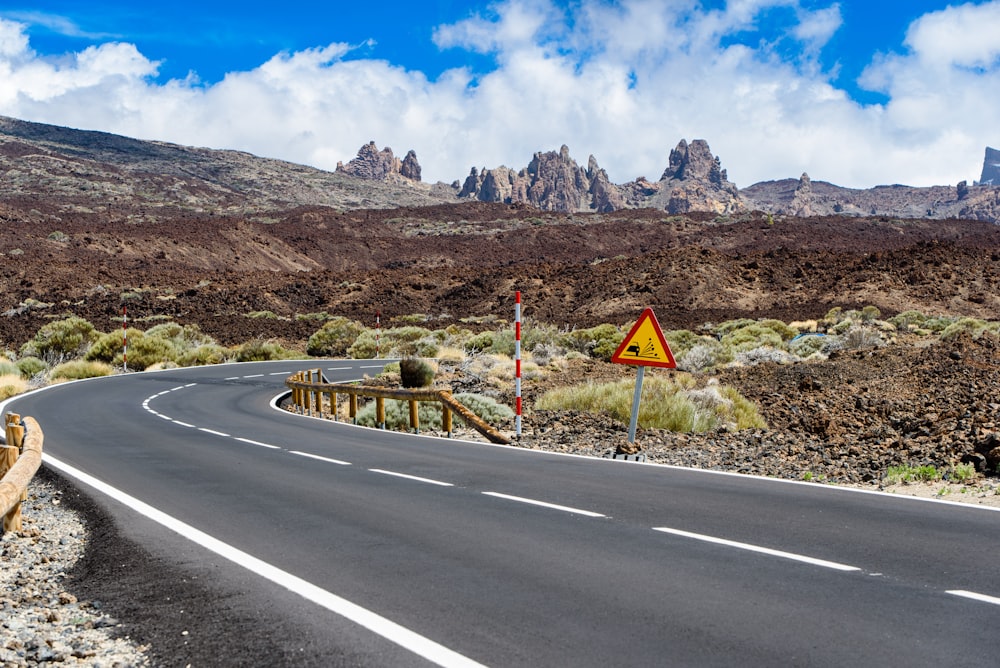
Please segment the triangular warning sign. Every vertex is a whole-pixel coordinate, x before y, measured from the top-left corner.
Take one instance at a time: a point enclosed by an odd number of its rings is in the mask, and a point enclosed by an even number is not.
[[[676,363],[674,359],[657,320],[651,308],[646,308],[624,339],[610,360],[615,363],[668,368],[676,368]]]

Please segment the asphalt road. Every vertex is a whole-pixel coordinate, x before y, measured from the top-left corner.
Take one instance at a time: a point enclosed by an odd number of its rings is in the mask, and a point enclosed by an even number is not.
[[[135,374],[59,386],[12,401],[4,409],[36,417],[44,430],[47,465],[102,488],[92,493],[125,536],[140,542],[173,571],[209,580],[215,596],[228,607],[257,611],[286,645],[297,647],[303,664],[558,666],[745,665],[997,666],[1000,649],[1000,512],[803,484],[381,432],[279,412],[270,405],[288,374],[318,362],[271,362]],[[332,380],[358,378],[373,362],[321,362]],[[225,615],[191,633],[267,633],[266,629],[227,629]]]

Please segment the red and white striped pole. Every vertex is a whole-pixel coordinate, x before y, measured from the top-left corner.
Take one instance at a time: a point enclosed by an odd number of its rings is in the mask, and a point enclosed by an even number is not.
[[[377,311],[376,316],[375,349],[376,347],[375,357],[377,360],[380,356],[380,311]]]
[[[123,305],[122,309],[123,317],[123,368],[124,372],[127,372],[127,305]]]
[[[520,438],[522,430],[522,403],[521,380],[521,292],[516,290],[515,311],[515,397],[516,407],[515,428],[516,436]]]

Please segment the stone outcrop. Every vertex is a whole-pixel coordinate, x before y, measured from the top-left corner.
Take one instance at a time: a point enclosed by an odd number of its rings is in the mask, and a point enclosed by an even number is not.
[[[989,147],[985,149],[985,156],[982,174],[980,180],[980,185],[1000,186],[1000,150]]]
[[[411,149],[407,153],[401,164],[400,171],[400,175],[414,181],[421,181],[421,168],[417,159],[415,151]]]
[[[367,180],[378,181],[390,180],[397,176],[420,182],[421,170],[414,151],[410,150],[403,161],[396,157],[390,147],[386,147],[379,151],[373,140],[359,149],[357,156],[345,165],[339,161],[337,166],[336,172]]]
[[[697,139],[688,144],[684,139],[670,153],[667,167],[661,177],[657,192],[648,198],[646,206],[654,206],[673,214],[693,212],[712,212],[726,215],[748,210],[736,186],[728,181],[726,170],[722,169],[720,159],[712,154],[708,144],[705,140]]]
[[[496,202],[512,204],[529,204],[541,210],[566,212],[587,211],[612,211],[627,207],[618,187],[611,183],[605,170],[599,167],[595,158],[590,156],[587,168],[582,168],[570,155],[568,147],[563,145],[558,152],[536,152],[527,167],[519,171],[503,166],[492,169],[484,168],[480,171],[473,167],[457,196],[487,202]]]

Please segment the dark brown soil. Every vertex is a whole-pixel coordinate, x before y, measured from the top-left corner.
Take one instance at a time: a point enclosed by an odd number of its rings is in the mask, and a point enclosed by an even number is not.
[[[0,338],[9,346],[19,346],[49,319],[71,313],[87,318],[105,332],[117,327],[123,303],[136,323],[167,315],[182,323],[194,323],[226,345],[261,337],[302,343],[318,326],[297,316],[326,311],[371,323],[377,310],[389,326],[395,317],[422,312],[443,325],[470,316],[512,317],[515,289],[523,292],[525,317],[568,326],[631,322],[646,305],[654,308],[665,329],[689,328],[739,317],[775,317],[786,321],[822,316],[833,306],[875,305],[886,316],[912,308],[928,313],[994,317],[1000,310],[1000,227],[972,221],[909,221],[839,218],[786,219],[769,226],[762,215],[724,222],[704,214],[674,218],[650,209],[603,214],[553,214],[504,205],[466,204],[412,209],[340,212],[322,208],[296,209],[274,225],[231,218],[183,216],[147,225],[62,218],[59,222],[35,223],[20,209],[7,208],[6,224],[0,227],[0,311],[17,314],[0,317]],[[276,317],[248,317],[266,311]]]

